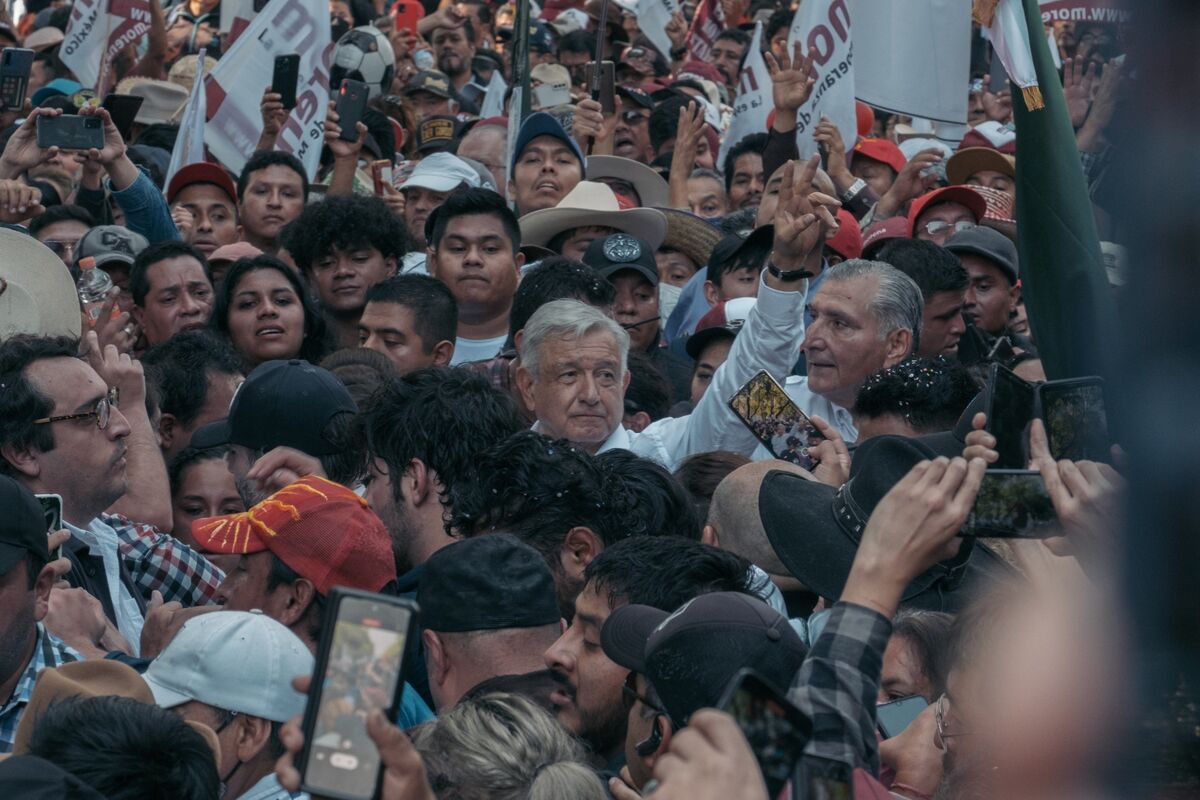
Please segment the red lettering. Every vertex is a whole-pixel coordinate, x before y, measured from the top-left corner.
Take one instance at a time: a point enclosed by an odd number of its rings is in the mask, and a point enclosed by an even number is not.
[[[824,66],[833,55],[835,46],[832,34],[826,26],[820,24],[810,32],[807,43],[807,51],[815,54],[815,60],[818,66]]]
[[[830,23],[842,41],[847,41],[849,37],[850,27],[850,15],[845,0],[833,0],[830,5],[829,10],[829,17]]]

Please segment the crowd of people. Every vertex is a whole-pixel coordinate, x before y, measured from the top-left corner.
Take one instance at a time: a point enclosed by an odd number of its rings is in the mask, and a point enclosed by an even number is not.
[[[814,124],[822,155],[800,159],[796,116],[815,88],[813,54],[787,44],[796,2],[721,0],[725,24],[704,61],[690,55],[692,2],[670,18],[666,53],[638,28],[635,4],[547,0],[515,36],[516,7],[486,0],[447,3],[329,0],[335,54],[355,34],[393,61],[351,132],[329,102],[316,175],[279,140],[289,112],[270,86],[261,93],[261,137],[238,171],[212,160],[170,167],[200,57],[220,59],[223,34],[218,0],[153,1],[149,34],[114,57],[120,92],[144,99],[125,133],[60,59],[71,5],[27,0],[22,18],[0,22],[0,45],[35,50],[26,105],[0,111],[0,747],[2,796],[275,800],[303,797],[300,755],[325,746],[379,758],[364,795],[388,799],[651,798],[898,797],[906,800],[1102,796],[1125,706],[1115,581],[1125,488],[1119,447],[1104,462],[1055,460],[1040,419],[1022,436],[1058,520],[1048,539],[961,536],[1000,448],[989,421],[988,376],[1000,366],[1035,384],[1047,377],[1022,293],[1013,112],[1021,93],[995,89],[989,46],[974,28],[966,137],[950,144],[917,120],[858,103],[857,130]],[[1052,27],[1083,175],[1094,184],[1110,169],[1114,110],[1133,80],[1116,26],[1077,22]],[[361,626],[334,634],[329,612],[336,587],[407,599],[419,610],[412,636],[388,640]],[[774,106],[767,128],[729,142],[728,129],[754,27],[760,23]],[[104,146],[80,151],[39,145],[38,121],[66,114],[99,119]],[[527,39],[532,110],[510,116],[516,86],[497,99],[493,74],[510,81]],[[725,702],[747,668],[771,694],[746,722]],[[588,76],[600,38],[616,72],[612,104],[595,96]],[[733,398],[763,371],[782,387],[765,412]],[[876,706],[914,697],[922,711],[888,731]],[[1103,243],[1118,303],[1126,280],[1123,248]],[[1100,237],[1116,240],[1120,221],[1097,203]],[[325,702],[305,727],[306,694],[317,680]],[[327,672],[314,675],[314,656],[332,638]],[[47,536],[47,503],[62,515]]]

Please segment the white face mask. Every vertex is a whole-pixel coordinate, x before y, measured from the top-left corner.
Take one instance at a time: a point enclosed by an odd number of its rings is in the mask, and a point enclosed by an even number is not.
[[[665,321],[669,318],[679,299],[682,291],[681,288],[668,283],[660,282],[658,288],[661,318]]]

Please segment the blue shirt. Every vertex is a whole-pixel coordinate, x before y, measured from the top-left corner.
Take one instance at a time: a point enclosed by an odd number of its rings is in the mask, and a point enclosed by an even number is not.
[[[403,688],[401,702],[397,721],[397,725],[404,731],[428,721],[436,719],[436,715],[415,690],[406,682]]]
[[[119,191],[112,188],[111,180],[105,181],[117,203],[125,213],[125,227],[146,237],[151,244],[166,241],[179,241],[181,237],[171,217],[169,207],[162,193],[140,167],[138,178],[129,186]]]
[[[14,738],[23,712],[28,703],[38,675],[43,668],[55,668],[66,663],[82,660],[80,654],[55,637],[45,631],[40,622],[36,626],[37,635],[33,655],[17,683],[11,696],[0,709],[0,753],[8,753],[12,751]]]

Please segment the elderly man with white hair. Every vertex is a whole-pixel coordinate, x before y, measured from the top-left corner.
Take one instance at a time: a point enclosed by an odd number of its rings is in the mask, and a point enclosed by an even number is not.
[[[574,300],[558,300],[542,306],[524,327],[517,345],[522,358],[516,377],[521,396],[537,417],[534,429],[554,438],[564,438],[591,454],[625,448],[674,470],[689,454],[718,450],[751,454],[758,442],[726,405],[729,398],[761,369],[779,377],[789,374],[804,335],[803,308],[810,275],[805,262],[822,237],[837,224],[831,212],[837,201],[811,188],[818,163],[815,158],[806,164],[789,165],[774,220],[775,228],[773,250],[761,277],[757,303],[750,313],[726,360],[713,377],[711,386],[689,416],[657,420],[638,434],[622,427],[625,391],[631,377],[626,365],[630,338],[622,327],[596,309]]]

